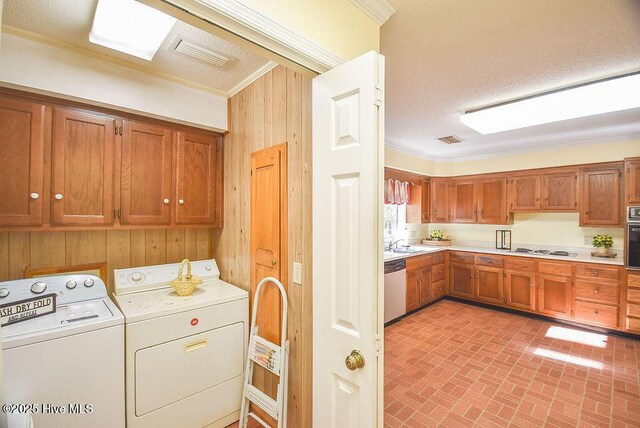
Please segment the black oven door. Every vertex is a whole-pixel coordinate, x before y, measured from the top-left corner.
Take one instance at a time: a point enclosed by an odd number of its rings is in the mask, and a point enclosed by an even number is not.
[[[627,235],[627,267],[631,269],[640,269],[640,223],[635,224],[628,224]]]

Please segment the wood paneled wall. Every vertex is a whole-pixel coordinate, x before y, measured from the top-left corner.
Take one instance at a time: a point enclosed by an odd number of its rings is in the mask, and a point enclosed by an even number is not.
[[[225,137],[224,152],[224,224],[222,230],[212,230],[213,257],[218,261],[223,279],[246,290],[250,290],[250,189],[251,153],[261,149],[286,142],[288,146],[288,259],[289,266],[288,299],[288,336],[290,343],[288,425],[292,427],[311,427],[311,356],[312,352],[311,331],[311,174],[311,79],[280,65],[230,99],[230,122],[231,132]],[[292,262],[303,263],[303,284],[293,284]]]
[[[56,232],[0,232],[0,281],[23,278],[25,268],[39,268],[102,262],[107,262],[109,292],[113,291],[113,269],[178,262],[185,258],[193,260],[211,258],[211,228],[202,229],[165,229],[78,231]]]

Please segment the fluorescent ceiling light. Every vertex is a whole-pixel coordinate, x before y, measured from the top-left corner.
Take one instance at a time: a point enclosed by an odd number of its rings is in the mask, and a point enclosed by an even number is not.
[[[488,134],[581,117],[636,108],[640,107],[640,73],[623,76],[587,84],[531,97],[520,100],[467,112],[460,117],[462,123],[483,134]]]
[[[90,42],[129,54],[150,61],[163,42],[175,23],[176,19],[150,7],[133,0],[99,0],[89,38]]]

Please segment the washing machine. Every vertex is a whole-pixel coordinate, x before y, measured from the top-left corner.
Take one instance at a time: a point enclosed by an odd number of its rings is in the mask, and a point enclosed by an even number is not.
[[[0,282],[0,311],[2,318],[1,340],[4,363],[4,382],[6,405],[11,406],[3,409],[7,414],[10,426],[29,426],[29,418],[33,418],[33,425],[38,428],[116,428],[125,426],[124,341],[124,317],[108,296],[105,284],[99,277],[88,275],[61,275],[46,277]]]
[[[190,296],[180,297],[168,283],[177,277],[179,264],[172,264],[115,270],[115,300],[125,317],[126,414],[127,428],[185,428],[224,427],[238,419],[242,395],[248,330],[248,292],[222,281],[215,259],[191,262],[192,274],[204,280]]]

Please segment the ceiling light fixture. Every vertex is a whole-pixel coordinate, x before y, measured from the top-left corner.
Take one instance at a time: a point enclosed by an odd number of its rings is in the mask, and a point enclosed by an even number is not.
[[[640,107],[640,72],[625,75],[533,96],[492,106],[465,112],[459,119],[462,123],[483,134],[488,134],[581,117],[636,108]]]
[[[176,19],[150,7],[133,0],[99,0],[94,18],[93,25],[89,37],[90,42],[150,61],[155,54],[175,23]]]

